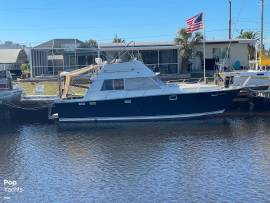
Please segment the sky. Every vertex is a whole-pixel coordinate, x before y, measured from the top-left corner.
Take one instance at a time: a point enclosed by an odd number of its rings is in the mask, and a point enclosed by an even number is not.
[[[0,39],[2,42],[7,41],[12,41],[30,46],[34,46],[38,44],[54,38],[77,38],[81,40],[94,39],[100,42],[111,42],[116,34],[127,41],[169,41],[173,40],[179,28],[185,27],[185,20],[203,11],[205,17],[206,39],[226,39],[228,36],[228,0],[0,0]],[[232,7],[233,37],[237,37],[241,29],[248,31],[260,31],[260,0],[232,0]],[[270,11],[270,0],[265,0],[265,42],[266,46],[270,46]]]

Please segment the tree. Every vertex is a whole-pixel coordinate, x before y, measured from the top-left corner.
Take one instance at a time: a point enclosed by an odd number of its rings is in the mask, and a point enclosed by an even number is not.
[[[240,32],[239,36],[237,37],[240,39],[258,39],[258,32],[250,31],[244,31],[243,28]],[[255,58],[255,49],[254,45],[248,45],[249,58],[254,60]]]
[[[117,34],[116,34],[112,42],[115,43],[125,43],[125,40],[121,38],[118,37]]]
[[[97,48],[98,46],[98,45],[97,41],[93,39],[91,39],[84,41],[84,42],[81,46],[81,48]]]
[[[182,59],[182,73],[186,73],[188,70],[189,64],[189,60],[192,56],[192,53],[195,47],[195,45],[199,43],[203,38],[202,34],[200,32],[196,32],[194,35],[194,37],[191,33],[187,33],[185,28],[183,28],[178,31],[176,36],[175,41],[176,44],[181,46],[180,48],[180,52]],[[200,56],[200,52],[197,52],[196,55]]]
[[[30,77],[30,65],[28,64],[22,64],[21,66],[22,74],[23,78],[27,78]]]
[[[250,31],[244,31],[243,28],[240,32],[239,36],[237,37],[240,39],[257,39],[258,37],[258,32]]]

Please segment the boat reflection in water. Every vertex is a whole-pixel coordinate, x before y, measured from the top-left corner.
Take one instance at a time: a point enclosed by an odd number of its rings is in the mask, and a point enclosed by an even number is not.
[[[55,107],[57,114],[55,114],[60,122],[82,122],[131,121],[164,120],[199,117],[202,116],[222,114],[230,104],[240,90],[238,87],[223,87],[215,85],[201,84],[183,84],[171,83],[167,84],[162,82],[153,71],[148,68],[141,61],[133,60],[129,62],[109,64],[105,63],[98,65],[86,67],[82,69],[67,73],[65,72],[60,75],[64,78],[64,86],[61,90],[62,94],[60,100],[55,101]],[[69,94],[69,88],[72,78],[89,71],[93,72],[90,78],[91,83],[84,97],[75,97]]]

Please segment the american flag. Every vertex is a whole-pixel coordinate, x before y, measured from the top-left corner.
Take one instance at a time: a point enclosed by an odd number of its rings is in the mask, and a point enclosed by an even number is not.
[[[198,30],[203,29],[203,13],[201,13],[191,18],[186,20],[187,27],[186,30],[187,33],[191,33]]]

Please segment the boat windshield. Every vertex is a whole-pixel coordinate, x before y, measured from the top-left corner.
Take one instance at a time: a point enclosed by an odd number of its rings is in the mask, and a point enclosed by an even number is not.
[[[142,78],[129,78],[125,79],[125,90],[147,90],[160,89],[159,85],[151,78],[144,77]]]
[[[164,85],[164,83],[158,79],[159,80],[157,80],[153,78],[145,77],[142,77],[138,78],[134,78],[118,79],[114,79],[104,80],[102,87],[101,86],[101,91],[116,90],[126,90],[130,91],[137,90],[147,90],[160,89],[160,85]]]
[[[156,76],[157,77],[153,77],[153,80],[160,86],[164,86],[165,84],[161,79]]]

